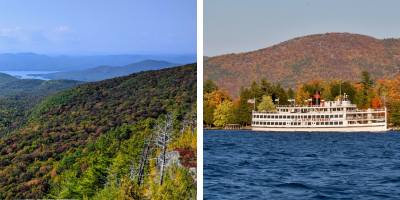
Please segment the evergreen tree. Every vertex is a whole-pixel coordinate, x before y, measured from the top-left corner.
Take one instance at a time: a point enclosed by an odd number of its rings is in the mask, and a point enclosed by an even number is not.
[[[355,88],[350,82],[346,81],[344,82],[335,82],[331,84],[330,90],[332,98],[332,99],[329,100],[334,100],[345,93],[348,95],[349,100],[353,102],[355,102],[356,90]],[[341,94],[340,93],[341,91]]]
[[[274,85],[272,95],[271,97],[273,102],[275,103],[275,102],[280,105],[287,105],[288,103],[288,98],[286,92],[281,86],[280,84],[276,84],[278,85]]]
[[[255,98],[256,100],[256,102],[260,102],[263,94],[263,92],[260,87],[257,83],[257,82],[254,81],[251,85],[250,88],[252,98]]]
[[[361,76],[362,78],[361,77],[361,82],[363,86],[363,88],[367,90],[371,88],[373,86],[374,82],[371,77],[369,73],[370,72],[364,71],[363,71]]]
[[[295,98],[295,94],[292,88],[289,88],[287,92],[288,99],[294,99]]]
[[[245,88],[241,88],[238,105],[235,107],[234,112],[234,118],[235,122],[245,126],[251,123],[251,112],[253,108],[253,104],[249,104],[248,101],[249,99],[253,99],[255,97],[252,97],[252,93],[249,89]]]
[[[210,93],[216,90],[218,90],[218,88],[216,84],[211,80],[206,80],[208,81],[205,81],[203,88],[203,93]]]
[[[260,84],[260,88],[261,92],[265,95],[271,95],[272,90],[272,86],[271,83],[269,83],[266,79],[262,79]]]
[[[398,127],[400,127],[400,101],[393,101],[388,104],[389,119],[389,123],[393,126]]]
[[[363,71],[361,77],[361,89],[362,90],[358,91],[357,96],[358,106],[362,108],[368,108],[370,105],[371,99],[373,98],[373,94],[371,88],[372,88],[374,83],[370,75],[367,71]]]

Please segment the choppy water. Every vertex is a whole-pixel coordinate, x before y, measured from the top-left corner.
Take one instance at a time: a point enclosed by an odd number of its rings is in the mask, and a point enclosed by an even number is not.
[[[385,133],[277,133],[242,131],[204,131],[204,199],[345,199],[400,199],[400,133],[391,132]]]

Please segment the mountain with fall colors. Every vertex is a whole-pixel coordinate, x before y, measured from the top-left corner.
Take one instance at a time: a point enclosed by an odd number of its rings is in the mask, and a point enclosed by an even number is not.
[[[181,195],[183,199],[193,199],[196,194],[195,183],[189,168],[196,167],[195,148],[196,135],[191,127],[194,123],[196,94],[196,63],[183,66],[135,73],[130,75],[96,82],[86,83],[64,90],[43,98],[18,119],[24,122],[10,130],[9,134],[0,137],[0,199],[122,199],[176,199],[167,196],[173,194]],[[154,143],[156,135],[155,125],[162,126],[165,114],[170,114],[170,123],[174,124],[168,131],[171,138],[168,148],[179,160],[180,166],[165,168],[165,184],[154,184],[155,176],[160,176],[156,164],[151,164],[158,156],[156,151],[160,152]],[[140,163],[142,164],[141,174],[146,175],[146,179],[138,184],[136,172]],[[0,115],[13,108],[14,103],[3,105],[0,100]],[[143,157],[144,150],[149,159]],[[153,147],[147,148],[145,142]],[[12,78],[2,75],[3,79]],[[180,188],[171,186],[179,184]],[[154,188],[152,193],[148,188]]]
[[[295,87],[296,84],[317,79],[328,80],[337,79],[354,81],[358,81],[362,71],[367,71],[371,73],[374,78],[389,78],[400,72],[400,39],[379,39],[365,35],[346,33],[325,33],[295,38],[270,47],[250,52],[230,54],[212,57],[208,58],[204,63],[204,79],[216,82],[218,86],[226,90],[233,96],[237,96],[241,87],[249,86],[254,81],[260,81],[262,78],[275,83],[279,83],[286,87]]]

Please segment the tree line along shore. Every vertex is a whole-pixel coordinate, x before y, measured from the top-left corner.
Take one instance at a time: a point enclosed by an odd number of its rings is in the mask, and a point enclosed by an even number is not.
[[[203,121],[204,127],[211,129],[228,128],[232,125],[238,125],[241,127],[248,127],[251,123],[251,114],[252,110],[274,110],[276,105],[287,105],[295,103],[297,105],[305,105],[308,99],[312,97],[316,92],[320,92],[322,99],[329,101],[336,100],[341,97],[345,93],[350,101],[355,104],[361,109],[372,108],[381,108],[386,106],[388,110],[388,126],[392,129],[399,129],[400,125],[400,86],[400,74],[390,79],[374,79],[368,72],[364,71],[357,82],[337,80],[313,80],[299,84],[294,88],[286,88],[278,83],[272,83],[265,79],[258,82],[254,81],[249,87],[241,87],[238,98],[234,98],[225,90],[217,86],[212,80],[205,80],[203,91],[204,117]]]

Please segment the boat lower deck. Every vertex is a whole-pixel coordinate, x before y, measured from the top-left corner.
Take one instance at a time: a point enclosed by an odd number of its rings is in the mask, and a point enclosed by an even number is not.
[[[275,131],[279,132],[283,131],[288,132],[377,132],[386,131],[388,130],[386,126],[387,125],[377,125],[373,126],[369,125],[370,126],[347,126],[327,127],[261,127],[253,126],[252,129],[254,131],[267,131],[271,132]]]

